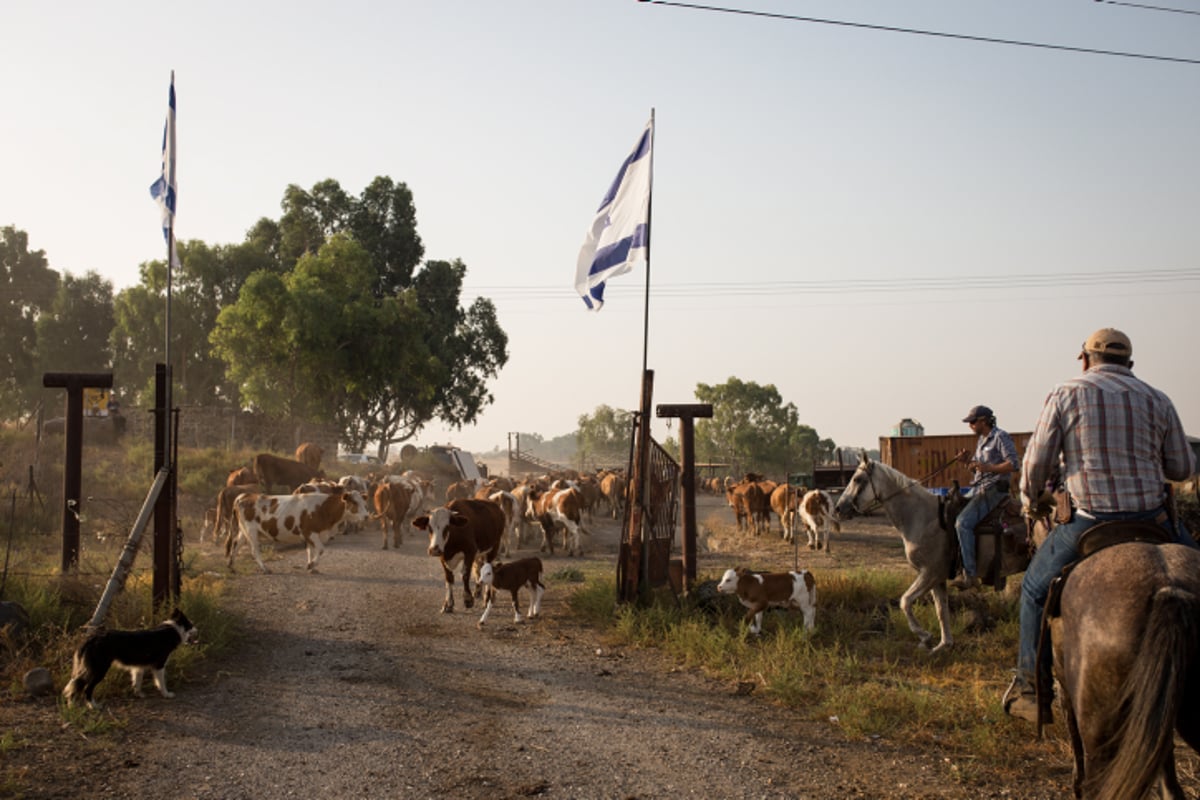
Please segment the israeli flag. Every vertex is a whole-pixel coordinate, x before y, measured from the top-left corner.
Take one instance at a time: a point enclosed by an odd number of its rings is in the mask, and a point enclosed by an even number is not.
[[[651,117],[632,152],[622,165],[612,185],[606,194],[588,231],[578,259],[575,287],[590,310],[598,310],[603,306],[606,280],[631,271],[636,263],[648,261],[649,239],[649,220],[652,179],[653,116]]]
[[[150,186],[150,193],[160,207],[164,239],[171,245],[171,266],[180,266],[178,257],[171,234],[176,207],[177,188],[176,177],[176,136],[175,129],[176,107],[176,98],[174,86],[174,74],[172,70],[171,77],[168,111],[164,127],[162,151],[162,168],[160,177]]]

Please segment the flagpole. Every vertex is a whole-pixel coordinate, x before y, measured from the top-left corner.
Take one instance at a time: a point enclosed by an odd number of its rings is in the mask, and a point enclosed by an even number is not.
[[[174,207],[171,212],[167,236],[165,333],[164,362],[166,366],[165,411],[166,418],[163,422],[165,447],[164,458],[164,467],[169,470],[173,468],[171,457],[172,452],[171,439],[171,410],[173,406],[172,390],[173,376],[171,365],[172,303],[173,265],[173,258],[175,246],[174,227]],[[172,120],[171,140],[171,160],[175,160],[175,139],[174,125]],[[170,76],[171,95],[174,101],[174,71],[172,68]],[[174,174],[174,163],[172,163],[171,181],[177,180]]]
[[[649,318],[650,280],[650,254],[652,238],[651,231],[653,196],[653,169],[655,125],[655,110],[652,106],[650,119],[651,127],[649,165],[650,170],[649,187],[646,221],[646,259],[644,299],[643,359],[643,375],[648,367],[648,340]]]

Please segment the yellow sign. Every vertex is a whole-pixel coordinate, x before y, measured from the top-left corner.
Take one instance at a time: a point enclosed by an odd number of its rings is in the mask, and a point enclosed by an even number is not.
[[[85,388],[83,394],[83,416],[104,417],[108,416],[108,403],[110,396],[110,390],[99,388]]]

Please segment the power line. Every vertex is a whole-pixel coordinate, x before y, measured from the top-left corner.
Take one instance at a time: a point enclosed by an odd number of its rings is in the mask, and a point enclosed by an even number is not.
[[[1200,280],[1200,268],[1171,270],[1167,269],[1115,272],[1033,273],[1008,275],[878,278],[793,281],[785,280],[717,282],[658,283],[651,286],[652,293],[658,298],[677,298],[792,295],[828,295],[909,292],[977,291],[992,289],[1043,289],[1059,287],[1108,286],[1155,284]],[[464,286],[464,292],[477,296],[534,299],[544,299],[571,295],[574,289],[565,285],[503,285]],[[617,281],[609,285],[609,292],[641,291],[640,287],[626,287]]]
[[[1127,2],[1123,2],[1120,0],[1097,0],[1097,2],[1120,6],[1151,10],[1164,12],[1195,15],[1200,16],[1200,11],[1166,7]]]
[[[771,12],[747,10],[679,2],[672,0],[637,0],[643,3],[695,10],[742,15],[889,32],[901,33],[967,41],[1034,48],[1097,55],[1101,55],[1196,65],[1200,65],[1200,59],[1195,59],[1089,48],[989,37],[899,27],[793,15]]]

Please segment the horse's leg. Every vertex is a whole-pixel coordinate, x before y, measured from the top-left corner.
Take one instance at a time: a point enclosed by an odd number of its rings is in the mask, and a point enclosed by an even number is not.
[[[1074,758],[1073,771],[1073,790],[1076,798],[1082,798],[1083,786],[1086,775],[1085,771],[1084,748],[1073,706],[1068,692],[1064,688],[1062,702]]]
[[[912,610],[913,603],[927,592],[930,588],[927,584],[927,579],[924,573],[919,573],[917,578],[899,600],[900,609],[906,616],[910,630],[918,636],[920,640],[921,647],[928,647],[928,642],[931,637],[930,633],[920,626]]]
[[[947,588],[944,581],[939,580],[934,582],[931,591],[940,628],[940,642],[931,652],[936,653],[953,644],[952,635],[950,629],[950,613]]]

